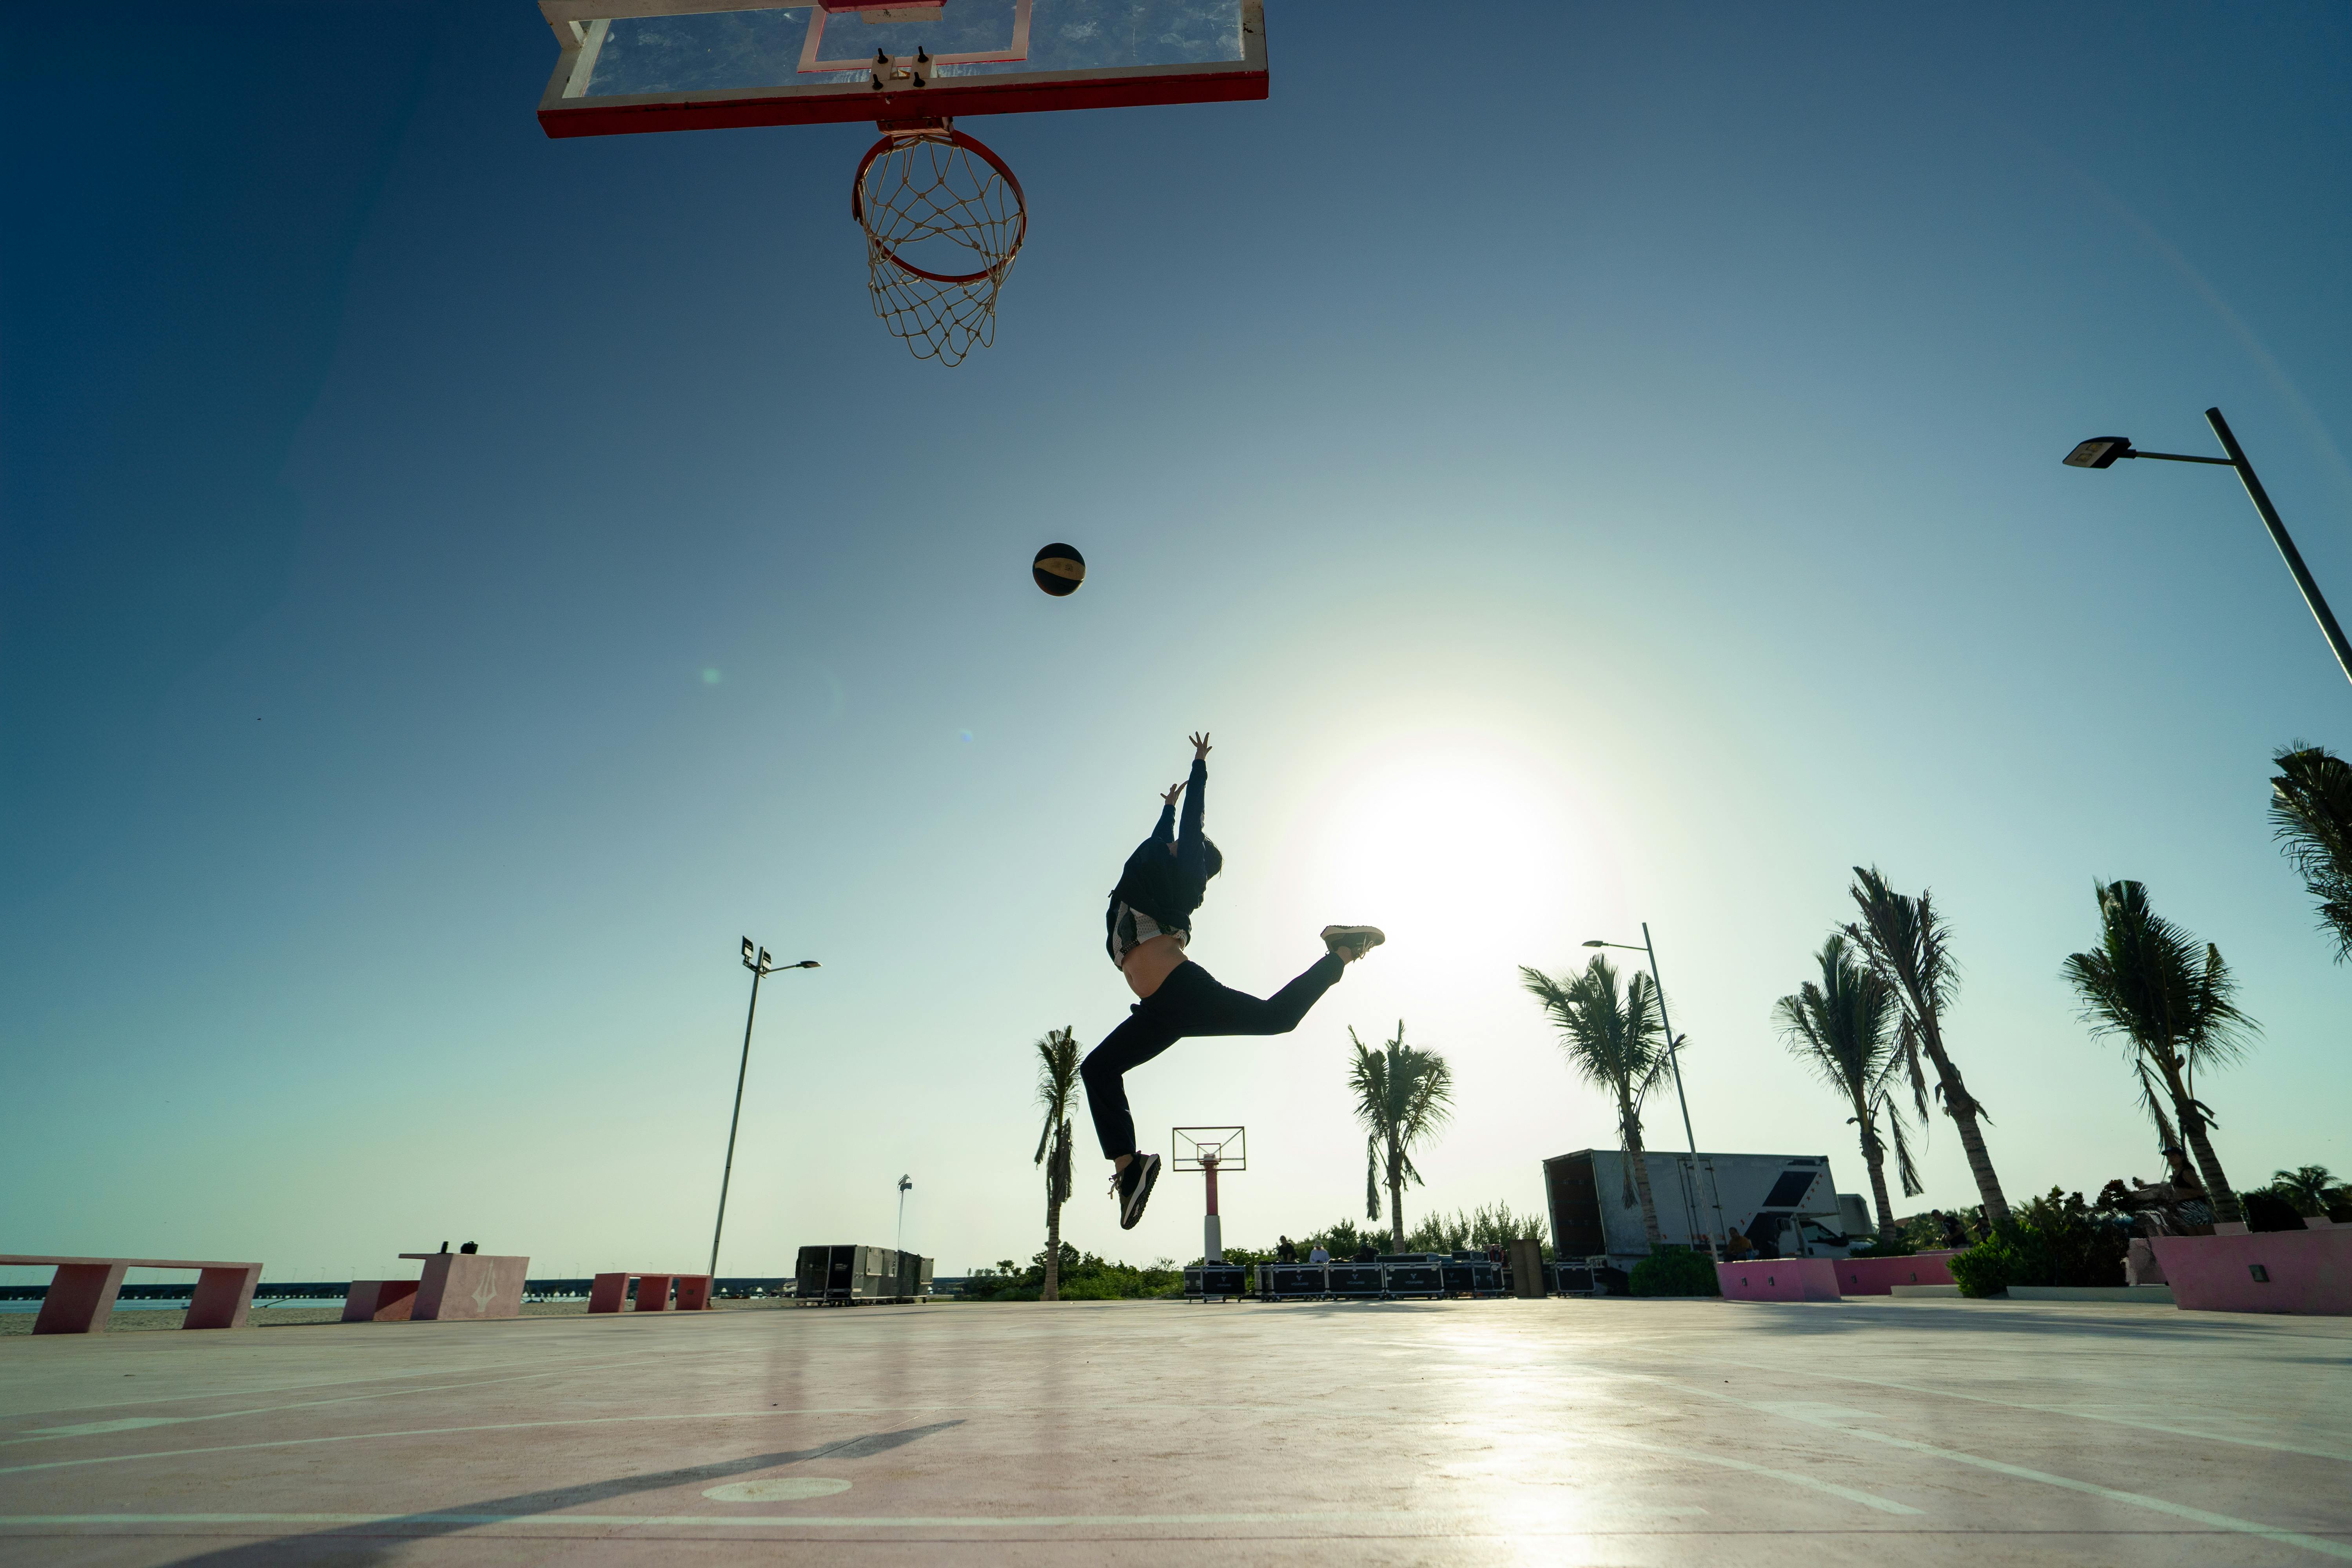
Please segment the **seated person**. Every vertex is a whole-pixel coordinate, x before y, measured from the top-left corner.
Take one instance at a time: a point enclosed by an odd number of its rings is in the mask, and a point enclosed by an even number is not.
[[[1318,1241],[1310,1250],[1308,1263],[1316,1265],[1327,1265],[1330,1260],[1330,1255],[1327,1248]]]
[[[1379,1259],[1378,1248],[1370,1240],[1365,1240],[1353,1258],[1356,1263],[1376,1263]]]
[[[1282,1264],[1295,1264],[1297,1260],[1296,1245],[1286,1235],[1278,1238],[1276,1261]]]

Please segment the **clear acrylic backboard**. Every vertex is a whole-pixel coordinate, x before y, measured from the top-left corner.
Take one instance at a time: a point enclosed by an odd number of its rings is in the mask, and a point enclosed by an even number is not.
[[[1230,1173],[1246,1169],[1246,1141],[1244,1126],[1187,1127],[1171,1129],[1172,1157],[1171,1166],[1175,1171],[1199,1170],[1213,1162],[1219,1172]]]

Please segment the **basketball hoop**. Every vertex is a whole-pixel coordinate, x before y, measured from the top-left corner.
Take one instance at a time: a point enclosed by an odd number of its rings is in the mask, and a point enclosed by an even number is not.
[[[1220,1171],[1237,1173],[1246,1169],[1246,1139],[1244,1126],[1172,1128],[1171,1131],[1171,1167],[1177,1171],[1198,1170],[1205,1175],[1204,1258],[1211,1264],[1223,1263],[1221,1220],[1218,1206],[1218,1177]]]
[[[920,358],[935,358],[950,366],[960,363],[972,345],[992,343],[996,296],[1025,238],[1025,206],[1019,181],[1002,159],[985,145],[942,121],[888,126],[859,164],[853,184],[853,213],[866,237],[874,313]]]

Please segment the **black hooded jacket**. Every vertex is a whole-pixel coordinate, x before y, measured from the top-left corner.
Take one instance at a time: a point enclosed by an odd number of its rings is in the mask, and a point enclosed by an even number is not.
[[[1106,949],[1117,963],[1115,938],[1119,905],[1125,904],[1148,916],[1165,930],[1190,931],[1191,916],[1202,902],[1210,871],[1206,841],[1202,833],[1206,773],[1204,759],[1194,758],[1183,799],[1181,831],[1177,828],[1175,805],[1165,804],[1152,835],[1129,856],[1109,900],[1106,922]],[[1172,842],[1176,851],[1171,857],[1167,847]]]

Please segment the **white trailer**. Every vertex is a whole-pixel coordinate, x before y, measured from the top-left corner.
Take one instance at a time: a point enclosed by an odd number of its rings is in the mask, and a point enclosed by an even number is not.
[[[1836,1193],[1827,1156],[1646,1152],[1644,1158],[1663,1241],[1706,1251],[1731,1229],[1784,1255],[1840,1257],[1867,1238],[1854,1218],[1868,1215],[1859,1198]],[[1627,1158],[1621,1149],[1586,1149],[1542,1162],[1556,1256],[1570,1259],[1605,1255],[1622,1268],[1647,1254],[1649,1247]]]

